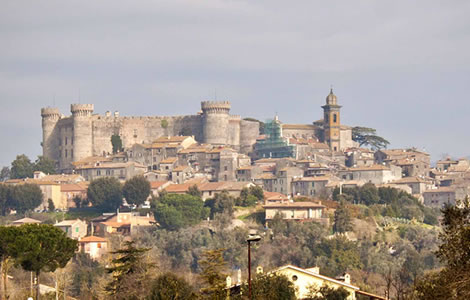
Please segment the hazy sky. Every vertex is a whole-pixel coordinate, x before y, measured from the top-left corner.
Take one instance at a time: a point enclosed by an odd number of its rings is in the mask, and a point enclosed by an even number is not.
[[[94,103],[96,113],[119,110],[122,115],[175,115],[196,113],[200,108],[200,100],[228,100],[232,102],[232,113],[264,120],[278,113],[281,121],[292,123],[310,123],[322,117],[321,107],[332,84],[342,108],[342,122],[348,125],[361,125],[375,128],[396,147],[415,146],[430,152],[435,160],[445,153],[458,157],[470,154],[469,114],[470,110],[470,1],[396,1],[320,1],[232,0],[104,1],[40,1],[2,0],[0,12],[0,138],[1,147],[0,166],[7,165],[21,152],[33,158],[42,153],[40,107],[56,105],[66,115],[70,114],[70,103]]]

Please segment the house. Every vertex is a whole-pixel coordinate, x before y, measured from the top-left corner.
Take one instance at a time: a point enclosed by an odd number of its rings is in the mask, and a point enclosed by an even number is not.
[[[87,223],[79,219],[74,219],[76,220],[65,220],[61,222],[54,224],[55,227],[59,228],[65,232],[67,237],[78,240],[83,237],[87,236]]]
[[[381,184],[388,183],[392,181],[397,180],[401,178],[401,168],[393,165],[388,166],[382,165],[371,165],[373,166],[361,167],[356,167],[338,171],[338,176],[344,180],[348,180],[361,181],[365,183]]]
[[[73,183],[65,183],[60,185],[60,189],[62,200],[62,201],[66,203],[67,208],[72,208],[76,207],[76,202],[75,204],[74,199],[78,197],[79,198],[83,200],[87,198],[87,190],[89,183],[90,182],[83,181],[85,182]]]
[[[273,192],[278,192],[289,195],[292,193],[291,187],[291,183],[294,178],[303,176],[303,170],[297,167],[285,167],[277,170],[275,176],[266,176],[262,177],[263,183],[263,188],[268,191]]]
[[[284,203],[290,201],[289,196],[280,193],[264,191],[264,203],[265,205],[269,204],[278,203]]]
[[[88,236],[79,240],[79,251],[89,254],[90,258],[97,260],[107,253],[108,249],[108,241],[105,239],[100,237],[94,236]]]
[[[430,156],[427,152],[420,151],[415,148],[408,149],[392,149],[388,150],[386,149],[378,150],[374,155],[375,160],[377,164],[395,165],[401,167],[404,177],[421,176],[429,176],[430,164]]]
[[[370,166],[374,164],[375,164],[375,160],[374,153],[372,150],[365,148],[350,148],[345,150],[346,158],[346,165],[349,167],[361,167]]]
[[[26,224],[39,224],[42,222],[40,221],[35,219],[29,218],[26,217],[12,222],[12,226],[20,226]]]
[[[168,181],[167,181],[150,181],[151,193],[153,195],[157,197],[160,195],[158,194],[172,183]]]
[[[22,179],[12,179],[5,181],[5,184],[11,185],[34,184],[38,186],[43,194],[43,198],[41,203],[35,210],[41,210],[48,209],[49,205],[48,200],[50,199],[54,202],[54,207],[58,209],[67,209],[66,201],[62,201],[62,196],[60,190],[60,184],[52,181],[46,181],[39,179],[27,178]]]
[[[292,181],[292,194],[296,196],[302,195],[303,196],[309,196],[311,197],[323,195],[327,192],[327,186],[331,179],[331,177],[327,176],[317,176],[313,177],[308,177],[294,178]]]
[[[397,185],[403,185],[407,186],[411,188],[411,194],[415,195],[419,195],[423,193],[425,190],[430,189],[430,187],[432,183],[420,177],[416,176],[412,177],[405,177],[391,182],[392,184]]]
[[[356,300],[356,292],[360,290],[358,287],[351,284],[351,278],[349,274],[345,273],[342,280],[331,278],[320,274],[318,267],[304,269],[290,265],[281,267],[274,271],[275,273],[286,276],[294,285],[296,289],[296,295],[298,299],[308,298],[309,292],[309,287],[312,286],[319,288],[324,285],[328,286],[335,289],[343,288],[350,293],[346,300]]]
[[[183,183],[193,176],[192,170],[191,167],[187,166],[178,166],[174,168],[173,169],[170,174],[172,175],[170,177],[171,181],[172,181],[176,183]]]
[[[135,176],[139,175],[143,175],[147,170],[145,166],[135,162],[130,161],[128,162],[116,162],[104,160],[90,164],[79,162],[72,163],[75,165],[75,171],[82,176],[88,181],[103,177],[114,177],[120,180],[127,180]]]
[[[145,227],[154,226],[156,222],[154,217],[148,214],[144,216],[140,216],[139,212],[133,212],[129,210],[122,209],[118,209],[116,213],[105,213],[101,216],[97,217],[92,220],[93,232],[100,236],[106,236],[110,234],[116,234],[127,235],[132,234],[133,231],[141,227]]]
[[[441,188],[427,190],[423,192],[424,205],[431,207],[441,208],[447,204],[451,205],[455,205],[456,201],[456,190],[451,187],[439,187]]]
[[[282,215],[283,219],[287,220],[310,221],[314,221],[326,225],[330,222],[328,217],[324,215],[325,206],[320,203],[322,202],[317,203],[311,202],[283,202],[281,203],[271,203],[262,206],[265,210],[265,218],[267,223],[269,224],[269,220],[271,220],[278,214]]]
[[[73,184],[85,181],[83,177],[78,174],[51,174],[53,175],[46,174],[40,171],[35,171],[33,174],[33,178],[38,180],[49,181],[61,184]]]

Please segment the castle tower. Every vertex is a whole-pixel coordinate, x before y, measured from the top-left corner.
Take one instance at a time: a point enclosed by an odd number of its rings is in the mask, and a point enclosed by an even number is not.
[[[73,134],[72,147],[73,151],[70,156],[71,161],[76,161],[93,155],[92,148],[93,150],[92,131],[92,115],[94,108],[93,104],[71,104],[71,110],[73,122]]]
[[[43,137],[42,145],[43,149],[43,156],[44,156],[50,159],[57,160],[59,157],[59,131],[57,127],[57,123],[61,117],[60,112],[58,108],[52,108],[49,107],[40,109],[41,110]]]
[[[337,104],[337,98],[334,94],[332,88],[331,89],[329,94],[326,98],[326,105],[322,106],[324,113],[324,138],[325,142],[329,145],[332,151],[340,151],[340,110],[341,106]]]
[[[205,101],[201,103],[202,114],[203,138],[203,142],[218,145],[224,145],[228,144],[228,138],[229,120],[230,118],[229,113],[231,106],[230,102],[226,101]]]

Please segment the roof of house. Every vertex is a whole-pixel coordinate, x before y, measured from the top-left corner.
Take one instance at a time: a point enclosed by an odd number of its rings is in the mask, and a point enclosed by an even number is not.
[[[84,222],[79,219],[74,219],[76,220],[64,220],[58,223],[54,224],[54,226],[71,226],[76,223],[79,222]]]
[[[61,184],[61,192],[82,192],[86,191],[89,184],[89,182],[81,182],[79,183]]]
[[[169,142],[176,143],[184,142],[183,141],[189,138],[193,138],[190,136],[162,136],[155,140],[155,142],[160,142],[165,143]]]
[[[275,272],[278,272],[289,268],[306,274],[315,277],[341,285],[342,285],[355,290],[359,290],[359,287],[353,286],[355,285],[348,284],[342,281],[318,274],[308,270],[297,267],[291,265],[287,265],[277,269]]]
[[[281,193],[275,192],[263,191],[265,200],[284,200],[288,199],[288,196]]]
[[[426,190],[422,193],[443,193],[456,192],[454,191],[456,190],[451,187],[440,187],[436,189],[432,189]]]
[[[26,217],[27,218],[21,218],[23,219],[16,220],[11,223],[15,224],[29,224],[33,223],[37,224],[41,223],[41,221],[34,219]]]
[[[313,202],[286,202],[282,203],[275,203],[263,205],[263,208],[267,209],[268,208],[325,208],[325,206],[321,204]]]
[[[371,166],[355,167],[347,169],[350,171],[375,171],[386,170],[390,170],[390,168],[386,166],[382,165],[373,165]]]
[[[176,162],[178,158],[176,157],[169,157],[165,159],[161,161],[160,160],[160,164],[171,164]]]
[[[152,189],[157,189],[170,182],[168,181],[150,181],[151,190]]]
[[[112,221],[107,221],[103,222],[99,222],[104,225],[117,228],[122,227],[126,227],[130,226],[130,223],[123,223]]]
[[[105,243],[107,242],[107,240],[103,238],[95,236],[86,236],[88,237],[81,238],[79,242],[82,243],[90,243],[94,242]]]
[[[332,178],[328,176],[314,176],[312,177],[305,177],[295,178],[291,181],[296,182],[307,182],[324,181],[328,181]]]
[[[418,177],[419,176],[416,176],[412,177],[406,177],[396,180],[391,183],[395,184],[399,184],[416,183],[426,183],[427,181],[422,178]]]

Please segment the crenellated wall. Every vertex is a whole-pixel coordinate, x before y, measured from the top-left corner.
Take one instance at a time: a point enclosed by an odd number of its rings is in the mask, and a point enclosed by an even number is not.
[[[117,134],[121,136],[124,148],[128,148],[137,143],[150,143],[162,136],[193,135],[198,142],[232,146],[236,150],[240,149],[242,138],[245,149],[250,148],[258,136],[259,126],[257,122],[242,121],[240,116],[229,116],[230,102],[215,102],[207,101],[201,103],[202,114],[182,116],[165,116],[135,117],[119,116],[118,112],[113,113],[107,112],[103,115],[93,114],[94,108],[92,104],[71,104],[72,115],[67,117],[61,115],[57,108],[45,108],[41,110],[43,130],[43,154],[48,157],[57,161],[60,169],[66,171],[71,169],[71,163],[89,156],[94,156],[112,153],[111,135]]]

